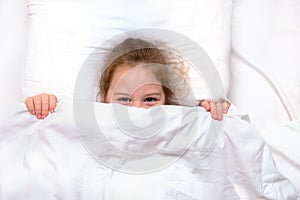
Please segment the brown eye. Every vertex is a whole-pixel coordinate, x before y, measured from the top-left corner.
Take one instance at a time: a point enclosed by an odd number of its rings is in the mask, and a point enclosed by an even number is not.
[[[150,102],[157,101],[157,99],[152,97],[149,97],[144,100],[146,102]]]

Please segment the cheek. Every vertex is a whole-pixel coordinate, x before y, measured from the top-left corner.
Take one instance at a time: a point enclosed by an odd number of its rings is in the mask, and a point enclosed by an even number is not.
[[[163,89],[162,87],[161,89],[162,93],[162,97],[161,102],[162,100],[162,104],[166,104],[166,94],[164,90]]]
[[[163,98],[160,103],[160,105],[162,105],[166,104],[165,98]]]

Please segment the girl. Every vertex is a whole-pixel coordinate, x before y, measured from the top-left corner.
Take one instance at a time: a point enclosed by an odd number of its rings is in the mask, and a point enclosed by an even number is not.
[[[101,76],[99,83],[99,89],[102,103],[117,103],[125,105],[146,108],[159,105],[180,105],[189,92],[188,77],[187,73],[188,69],[182,58],[173,52],[160,49],[152,43],[139,39],[135,39],[129,38],[124,41],[112,49],[107,61],[107,66]],[[25,102],[27,108],[31,114],[36,115],[38,119],[43,119],[48,116],[49,112],[54,112],[56,106],[57,100],[56,96],[49,94],[40,94],[32,97],[28,97]],[[219,103],[204,100],[199,102],[199,105],[203,107],[211,113],[213,119],[222,120],[223,114],[227,112],[230,105],[226,102]]]

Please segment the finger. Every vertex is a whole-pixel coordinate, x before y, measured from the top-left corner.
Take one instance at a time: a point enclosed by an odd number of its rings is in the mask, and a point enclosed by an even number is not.
[[[33,99],[34,107],[37,118],[41,118],[42,110],[42,105],[41,107],[42,102],[41,98],[38,94],[37,96],[34,96]]]
[[[217,120],[221,121],[223,118],[223,111],[222,104],[221,103],[217,103],[216,106],[217,111],[216,109],[217,115]]]
[[[223,113],[226,114],[227,113],[230,106],[231,105],[227,102],[223,102],[222,105],[223,109]]]
[[[33,102],[33,98],[32,97],[28,97],[25,102],[26,106],[28,110],[31,114],[35,114],[34,103]]]
[[[212,118],[216,120],[218,116],[217,117],[216,104],[214,102],[210,102],[210,107],[211,107],[210,111]]]
[[[41,96],[42,102],[42,106],[41,110],[42,108],[42,112],[41,115],[42,113],[42,118],[44,118],[48,115],[49,111],[49,95],[47,94],[42,94]]]
[[[205,100],[204,100],[200,102],[199,105],[204,108],[205,108],[206,111],[210,111],[211,107],[209,102]]]
[[[49,109],[51,113],[53,113],[55,108],[56,108],[57,99],[56,96],[52,95],[49,95]]]

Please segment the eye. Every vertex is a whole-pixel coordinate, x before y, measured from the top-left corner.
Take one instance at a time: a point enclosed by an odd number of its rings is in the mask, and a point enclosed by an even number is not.
[[[147,99],[146,97],[144,101],[147,102],[152,102],[157,101],[157,99],[152,97],[147,97]]]
[[[123,102],[130,102],[130,98],[126,97],[121,97],[117,99],[118,101]]]

